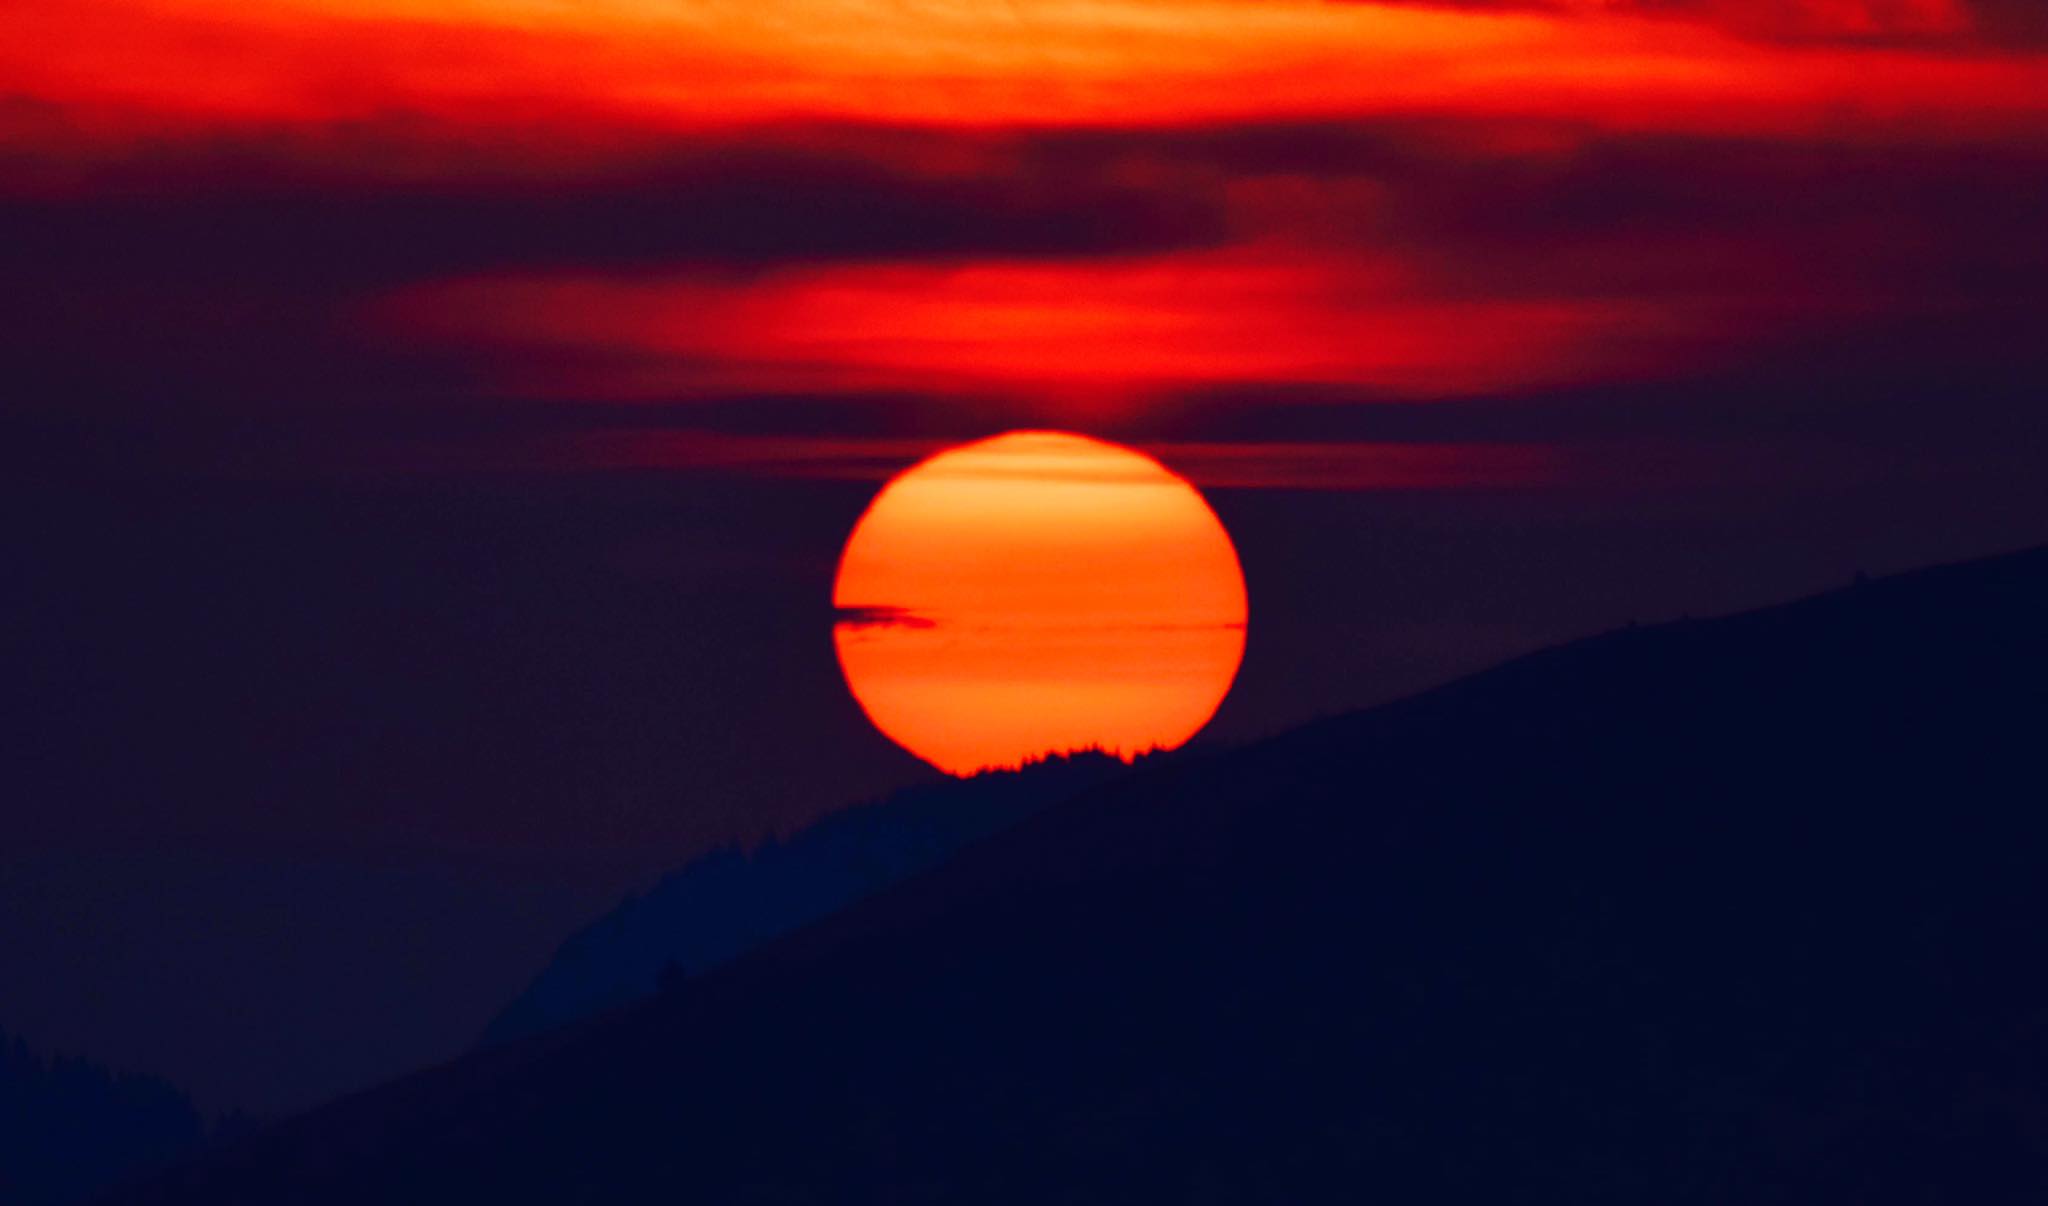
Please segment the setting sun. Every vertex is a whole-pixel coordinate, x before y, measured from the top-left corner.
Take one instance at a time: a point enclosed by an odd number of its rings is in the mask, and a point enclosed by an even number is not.
[[[1097,747],[1127,756],[1183,744],[1208,721],[1231,685],[1244,650],[1247,599],[1236,553],[1224,528],[1193,486],[1140,453],[1079,436],[1052,432],[1015,432],[941,452],[886,484],[857,525],[843,553],[834,592],[837,653],[853,694],[876,727],[914,754],[956,775],[1048,754]]]

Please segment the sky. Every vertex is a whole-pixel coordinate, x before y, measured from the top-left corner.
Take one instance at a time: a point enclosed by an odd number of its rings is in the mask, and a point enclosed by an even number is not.
[[[1641,0],[1412,4],[1279,0],[509,0],[25,0],[0,9],[0,438],[6,547],[23,583],[2,604],[15,787],[0,806],[0,1023],[45,1044],[172,1076],[212,1104],[288,1110],[458,1051],[579,922],[701,850],[778,831],[927,773],[864,722],[832,657],[830,586],[839,548],[877,487],[922,455],[1014,428],[1068,429],[1138,447],[1202,488],[1238,547],[1251,603],[1242,671],[1208,735],[1241,741],[1614,625],[1761,604],[1879,573],[2048,539],[2047,424],[2048,11],[2031,0]]]

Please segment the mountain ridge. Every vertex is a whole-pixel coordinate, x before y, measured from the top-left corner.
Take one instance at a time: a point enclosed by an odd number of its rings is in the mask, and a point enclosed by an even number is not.
[[[2030,957],[2048,895],[2034,870],[2048,846],[2037,739],[2048,710],[2048,550],[1895,577],[1757,612],[1616,632],[1529,656],[1383,708],[1327,719],[1247,747],[1148,769],[1046,810],[923,875],[782,939],[655,1003],[342,1102],[119,1201],[336,1201],[457,1194],[494,1200],[959,1201],[1471,1199],[1578,1203],[2023,1201],[2048,1161],[2038,1069],[2048,1068],[2048,990]]]

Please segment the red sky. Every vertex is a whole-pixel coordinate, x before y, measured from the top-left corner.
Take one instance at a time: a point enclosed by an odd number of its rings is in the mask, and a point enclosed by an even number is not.
[[[383,410],[510,401],[687,407],[704,399],[921,397],[1087,428],[1134,423],[1217,389],[1354,391],[1359,399],[1451,400],[1698,377],[1808,341],[1845,341],[1900,326],[1979,331],[2048,268],[2034,225],[2048,175],[2048,23],[2017,0],[1687,0],[1425,5],[1234,0],[544,2],[72,0],[13,8],[0,58],[1,209],[29,238],[5,255],[21,281],[7,340],[29,367],[33,407],[110,406],[175,388],[199,411],[251,403]]]

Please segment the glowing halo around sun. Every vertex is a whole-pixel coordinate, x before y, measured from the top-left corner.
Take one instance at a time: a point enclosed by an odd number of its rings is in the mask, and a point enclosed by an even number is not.
[[[853,696],[876,727],[911,753],[953,774],[1014,765],[1049,754],[1097,747],[1125,757],[1182,745],[1207,723],[1227,693],[1242,661],[1248,600],[1236,552],[1222,524],[1196,489],[1148,456],[1098,440],[1059,432],[1019,431],[945,450],[888,481],[860,518],[842,554],[834,589],[837,655]]]

